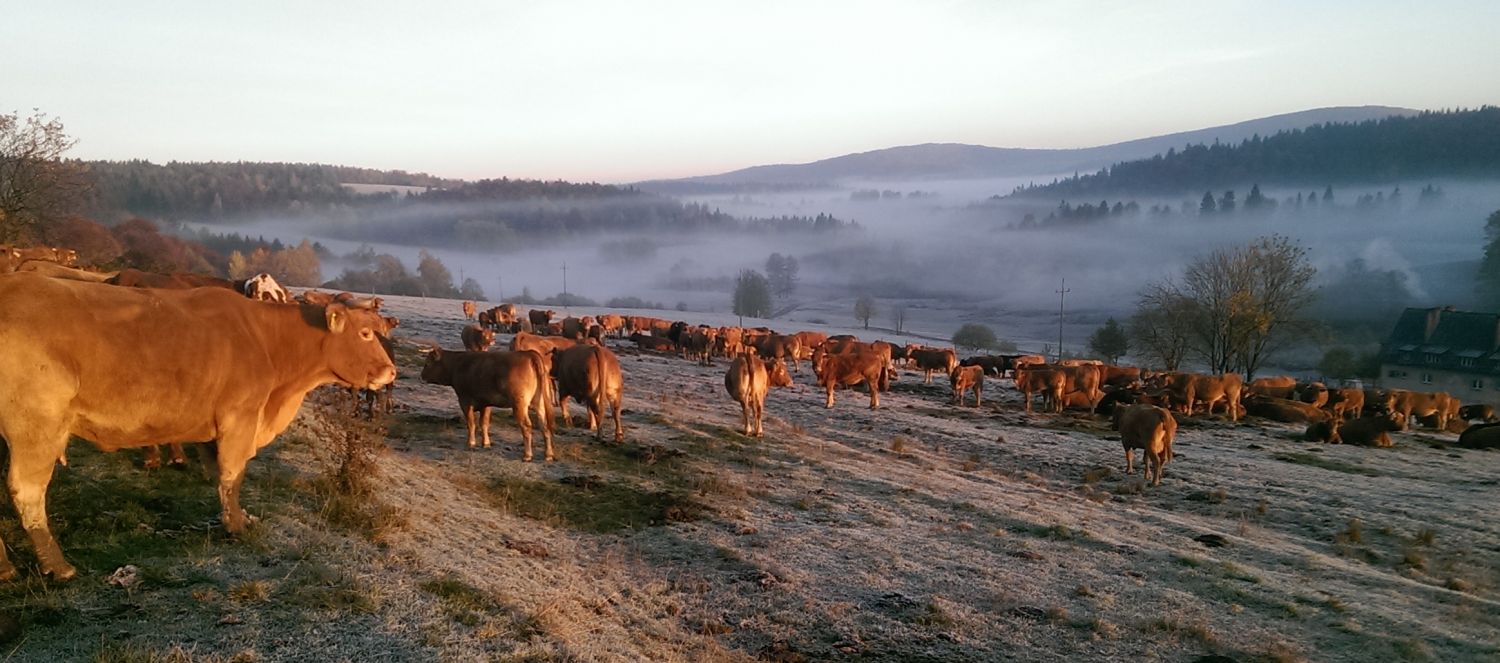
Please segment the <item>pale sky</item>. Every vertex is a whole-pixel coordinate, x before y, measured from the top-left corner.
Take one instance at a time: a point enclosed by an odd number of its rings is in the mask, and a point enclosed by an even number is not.
[[[88,2],[0,0],[0,111],[41,110],[62,120],[79,142],[72,156],[110,159],[303,161],[403,169],[464,178],[505,176],[614,182],[708,174],[768,163],[794,163],[903,144],[953,141],[1005,147],[1083,147],[1335,105],[1385,105],[1436,109],[1500,103],[1500,1],[1352,2],[1074,1],[617,1],[329,2],[265,0],[254,2]]]

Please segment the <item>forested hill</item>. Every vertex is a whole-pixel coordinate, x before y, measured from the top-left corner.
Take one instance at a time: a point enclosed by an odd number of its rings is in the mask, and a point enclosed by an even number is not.
[[[284,213],[352,204],[364,197],[342,184],[373,184],[418,187],[450,187],[462,183],[425,174],[320,164],[268,162],[171,162],[159,165],[145,160],[84,162],[92,182],[89,211],[102,218],[133,216],[168,219],[208,219],[263,213]]]
[[[1487,106],[1474,110],[1431,112],[1352,123],[1329,123],[1244,140],[1237,144],[1191,145],[1146,159],[1118,163],[1093,174],[1077,176],[1045,185],[1021,188],[1013,194],[1019,197],[1090,199],[1096,195],[1189,193],[1251,183],[1365,183],[1378,184],[1439,177],[1500,177],[1500,107]]]

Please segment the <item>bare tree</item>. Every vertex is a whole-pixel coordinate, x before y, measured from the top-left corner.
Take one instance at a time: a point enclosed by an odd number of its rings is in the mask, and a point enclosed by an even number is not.
[[[1218,250],[1194,260],[1184,272],[1180,286],[1169,282],[1151,285],[1142,296],[1141,310],[1133,321],[1133,328],[1148,353],[1166,362],[1185,334],[1186,347],[1203,359],[1212,372],[1239,371],[1251,379],[1267,358],[1307,326],[1299,315],[1314,298],[1311,284],[1317,270],[1306,262],[1306,250],[1284,236],[1262,237],[1246,246]]]
[[[1188,346],[1188,319],[1192,306],[1176,290],[1174,285],[1168,282],[1149,285],[1140,295],[1136,312],[1129,322],[1130,334],[1139,355],[1159,363],[1167,371],[1177,371],[1187,352]]]
[[[7,242],[35,237],[37,227],[66,217],[74,212],[80,203],[87,184],[84,167],[75,161],[65,161],[61,156],[75,144],[75,140],[66,135],[61,122],[38,112],[25,119],[14,113],[0,113],[0,241]]]
[[[869,322],[877,313],[877,311],[874,299],[868,295],[860,295],[857,299],[854,306],[854,314],[856,318],[862,321],[865,329],[869,329]]]
[[[896,333],[904,333],[904,324],[907,317],[907,306],[899,303],[892,306],[891,313],[893,326]]]

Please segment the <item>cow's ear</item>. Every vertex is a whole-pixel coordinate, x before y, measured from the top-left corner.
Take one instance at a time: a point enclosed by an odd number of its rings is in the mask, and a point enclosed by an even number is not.
[[[347,308],[341,304],[333,304],[326,307],[325,314],[328,329],[332,332],[339,333],[343,331],[348,315]]]

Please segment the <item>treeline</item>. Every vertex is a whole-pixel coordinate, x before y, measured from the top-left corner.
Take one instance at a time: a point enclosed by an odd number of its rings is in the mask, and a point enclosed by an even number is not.
[[[1397,116],[1357,123],[1329,123],[1245,140],[1238,144],[1190,145],[1147,159],[1119,163],[1093,174],[1079,175],[1044,185],[1019,187],[1013,196],[1090,197],[1127,191],[1138,193],[1177,193],[1215,188],[1248,182],[1387,182],[1445,176],[1500,176],[1500,107],[1485,106],[1475,110],[1431,111],[1411,116]]]
[[[331,289],[370,293],[430,297],[459,298],[480,301],[486,298],[476,279],[466,278],[461,286],[455,287],[451,271],[435,256],[424,250],[420,251],[418,263],[415,272],[410,271],[398,257],[390,254],[378,254],[366,244],[343,258],[351,264],[340,276],[322,285]]]
[[[1287,195],[1280,199],[1266,195],[1256,183],[1241,198],[1233,188],[1220,192],[1206,191],[1200,199],[1183,201],[1177,206],[1170,204],[1153,204],[1145,208],[1135,200],[1123,201],[1073,204],[1065,200],[1041,218],[1034,212],[1025,213],[1019,221],[1011,224],[1013,228],[1028,229],[1087,224],[1111,218],[1132,218],[1144,215],[1152,218],[1185,217],[1268,217],[1274,213],[1287,217],[1316,212],[1323,214],[1349,212],[1362,216],[1387,212],[1398,212],[1405,208],[1406,197],[1398,185],[1389,191],[1366,192],[1357,196],[1352,205],[1343,204],[1336,198],[1333,186],[1326,186],[1321,194],[1315,190]],[[1420,208],[1435,204],[1444,199],[1443,187],[1429,184],[1421,188],[1416,197],[1416,206]],[[982,212],[991,206],[1005,210],[1002,199],[993,198],[975,207]]]
[[[187,218],[208,219],[274,212],[289,213],[323,210],[364,200],[382,201],[390,196],[357,194],[341,183],[385,184],[411,186],[444,186],[456,183],[424,174],[316,164],[268,162],[171,162],[159,165],[145,160],[81,162],[92,184],[86,208],[98,218],[137,216],[179,220]]]
[[[294,246],[245,240],[223,243],[222,237],[200,232],[198,239],[208,239],[209,243],[164,232],[155,222],[137,217],[109,227],[83,217],[72,217],[42,226],[42,244],[70,248],[78,252],[80,265],[108,271],[129,268],[162,273],[187,272],[211,274],[236,279],[262,272],[268,272],[285,285],[314,286],[322,282],[320,248],[306,241]],[[216,250],[211,244],[228,247],[225,251]]]

